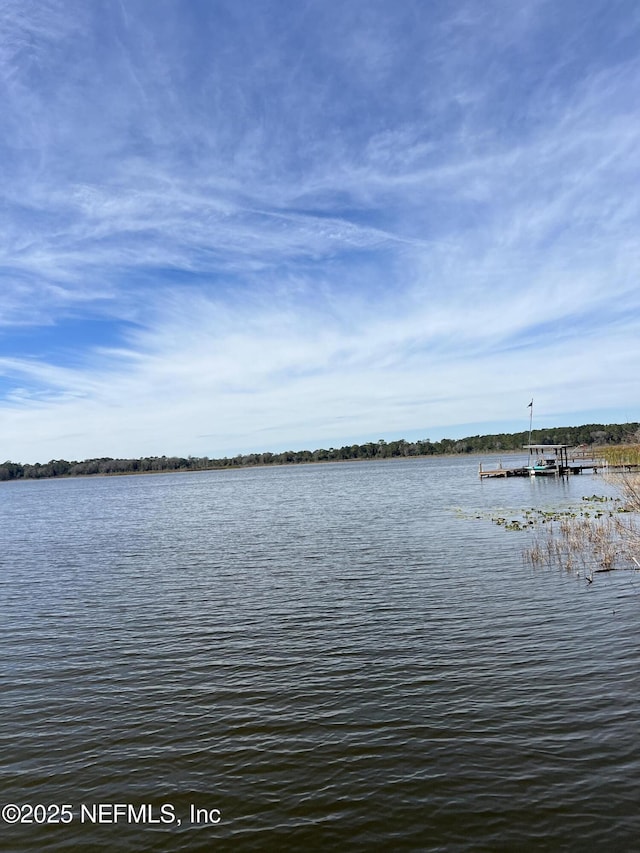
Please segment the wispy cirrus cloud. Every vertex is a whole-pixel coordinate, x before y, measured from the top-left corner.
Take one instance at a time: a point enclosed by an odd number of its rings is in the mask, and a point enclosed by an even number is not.
[[[218,453],[296,445],[463,424],[508,419],[521,394],[544,393],[550,418],[572,418],[568,398],[588,397],[593,413],[626,410],[637,369],[639,201],[631,190],[639,174],[640,128],[632,96],[640,82],[640,61],[632,47],[640,17],[570,4],[532,3],[505,15],[505,3],[463,3],[452,9],[387,3],[267,3],[249,16],[243,3],[191,6],[124,1],[119,4],[8,3],[0,49],[1,162],[0,215],[0,395],[4,395],[4,442],[15,458],[168,452]]]

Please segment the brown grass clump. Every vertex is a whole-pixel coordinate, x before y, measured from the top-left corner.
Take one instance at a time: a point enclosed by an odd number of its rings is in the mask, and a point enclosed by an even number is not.
[[[628,445],[620,445],[609,447],[600,448],[595,451],[595,455],[605,460],[611,466],[621,466],[631,468],[636,468],[640,466],[640,444],[630,444]]]
[[[594,573],[606,572],[622,568],[640,568],[640,474],[617,473],[606,475],[607,481],[613,483],[619,492],[623,503],[617,512],[600,512],[593,516],[566,515],[546,526],[544,534],[538,537],[524,557],[533,565],[557,566],[567,571],[585,575],[591,583]]]

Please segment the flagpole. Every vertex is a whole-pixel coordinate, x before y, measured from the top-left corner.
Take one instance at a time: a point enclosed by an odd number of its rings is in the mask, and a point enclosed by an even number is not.
[[[533,402],[533,397],[528,407],[530,408],[530,424],[529,429],[528,450],[528,467],[532,466],[531,465],[531,440],[532,424]]]

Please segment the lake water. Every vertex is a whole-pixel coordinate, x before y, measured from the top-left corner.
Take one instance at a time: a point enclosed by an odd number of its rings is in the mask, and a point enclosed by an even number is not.
[[[416,850],[477,851],[640,850],[640,577],[628,572],[598,575],[593,585],[557,570],[534,570],[522,561],[528,533],[505,531],[486,516],[525,507],[565,506],[607,488],[596,476],[478,481],[476,457],[351,463],[147,476],[1,483],[0,805],[15,804],[0,825],[3,851]],[[16,814],[34,822],[10,825]],[[45,806],[30,813],[22,804]]]

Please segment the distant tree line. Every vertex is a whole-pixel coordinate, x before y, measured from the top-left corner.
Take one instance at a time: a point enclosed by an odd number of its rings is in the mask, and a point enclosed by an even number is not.
[[[104,457],[80,461],[52,460],[47,463],[23,464],[8,461],[0,465],[0,480],[29,479],[75,476],[202,470],[349,460],[376,459],[519,450],[528,442],[528,431],[472,436],[458,440],[446,439],[436,442],[427,439],[410,442],[403,439],[388,442],[384,440],[327,449],[242,454],[231,458],[185,457],[144,457],[137,459],[127,459]],[[640,440],[640,423],[626,423],[622,424],[591,424],[575,427],[561,427],[532,430],[531,443],[598,446],[623,444]]]

